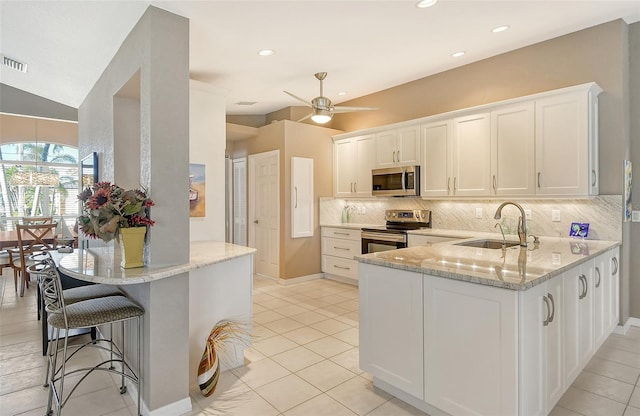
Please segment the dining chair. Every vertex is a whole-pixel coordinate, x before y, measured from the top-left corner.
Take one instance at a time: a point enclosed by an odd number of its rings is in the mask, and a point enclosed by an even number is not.
[[[18,245],[17,249],[8,249],[10,266],[13,268],[15,290],[18,291],[18,280],[20,280],[19,291],[20,297],[24,296],[24,289],[29,287],[29,276],[25,269],[34,261],[29,259],[30,255],[36,252],[43,251],[52,250],[56,248],[55,231],[57,224],[52,222],[45,224],[17,224],[16,227]]]
[[[25,216],[20,218],[23,225],[32,225],[45,224],[49,224],[53,222],[53,217],[51,216]]]

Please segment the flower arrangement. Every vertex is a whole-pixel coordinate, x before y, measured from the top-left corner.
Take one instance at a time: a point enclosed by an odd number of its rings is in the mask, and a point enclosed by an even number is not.
[[[121,228],[154,226],[155,222],[149,218],[149,207],[154,206],[153,200],[148,197],[145,190],[137,189],[125,190],[117,185],[109,182],[98,182],[87,188],[77,196],[82,202],[82,212],[78,219],[79,228],[84,234],[92,238],[99,238],[106,242],[119,238],[119,232]]]

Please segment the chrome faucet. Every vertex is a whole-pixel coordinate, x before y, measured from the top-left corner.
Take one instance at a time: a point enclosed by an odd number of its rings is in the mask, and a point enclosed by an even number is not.
[[[515,202],[509,201],[503,203],[498,207],[494,216],[494,219],[499,220],[501,219],[501,212],[503,208],[507,205],[513,205],[517,207],[520,211],[521,215],[519,219],[517,231],[519,239],[520,246],[525,247],[527,246],[526,221],[526,216],[524,210],[521,205]]]

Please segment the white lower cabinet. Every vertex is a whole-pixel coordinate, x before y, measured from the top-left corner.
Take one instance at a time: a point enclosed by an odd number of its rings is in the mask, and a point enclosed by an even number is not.
[[[519,415],[547,415],[560,398],[564,392],[563,372],[562,365],[563,279],[561,275],[528,290],[520,293],[519,312],[520,319],[519,344],[519,359],[520,389],[522,393],[520,397],[519,410]]]
[[[359,266],[358,262],[353,257],[361,253],[361,229],[349,229],[329,227],[322,227],[321,232],[321,270],[325,273],[327,277],[332,277],[341,280],[345,279],[349,282],[357,282]]]
[[[453,415],[504,415],[543,416],[548,414],[594,354],[600,342],[608,336],[618,322],[618,248],[588,261],[525,291],[510,290],[368,264],[360,264],[360,367],[374,377],[374,383],[425,411],[436,408]],[[403,398],[397,391],[408,393]]]
[[[359,285],[360,301],[360,316],[367,317],[360,320],[359,332],[360,338],[360,368],[373,376],[419,399],[424,399],[423,368],[424,353],[423,340],[423,274],[397,270],[364,264],[360,264],[360,281]]]
[[[425,275],[424,286],[425,361],[425,402],[453,415],[513,415],[517,413],[517,305],[514,291]]]

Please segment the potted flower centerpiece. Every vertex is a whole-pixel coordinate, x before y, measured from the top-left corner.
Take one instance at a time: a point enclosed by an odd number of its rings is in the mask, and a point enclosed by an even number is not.
[[[82,212],[78,219],[79,228],[83,233],[91,238],[99,238],[107,243],[114,239],[119,240],[122,250],[122,260],[121,267],[125,268],[140,267],[144,266],[143,257],[144,240],[147,228],[156,224],[149,216],[149,208],[154,205],[153,200],[148,197],[146,191],[139,189],[125,190],[117,185],[109,182],[98,182],[85,189],[77,198],[82,201]]]

